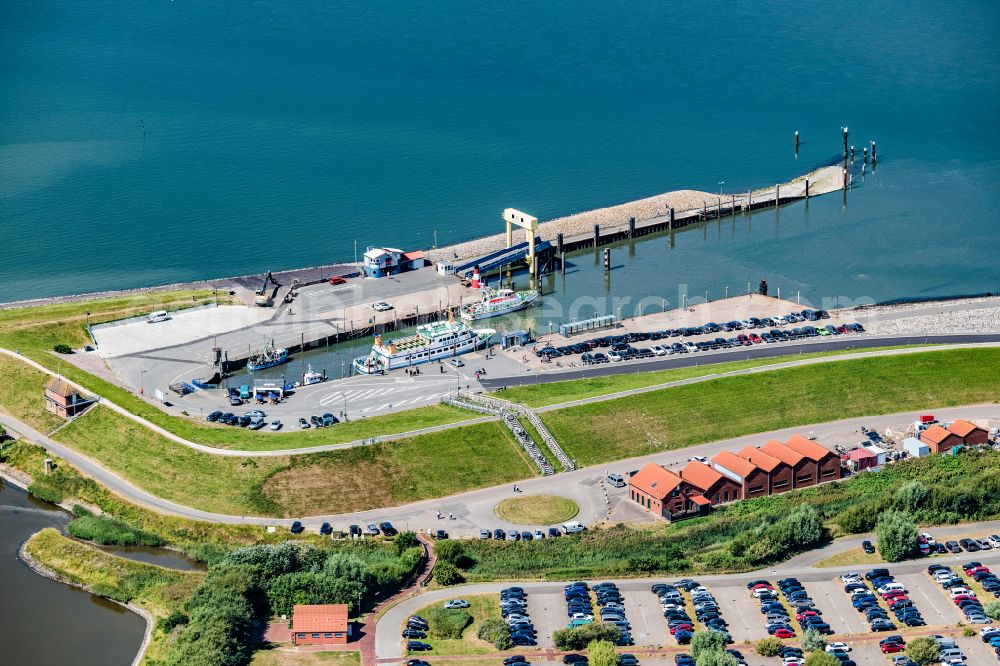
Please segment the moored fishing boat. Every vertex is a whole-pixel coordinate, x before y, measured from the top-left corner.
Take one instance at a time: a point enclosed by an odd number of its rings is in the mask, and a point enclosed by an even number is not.
[[[253,353],[248,360],[247,366],[247,370],[252,372],[276,366],[286,362],[288,358],[288,350],[285,348],[276,348],[270,344],[265,344]]]

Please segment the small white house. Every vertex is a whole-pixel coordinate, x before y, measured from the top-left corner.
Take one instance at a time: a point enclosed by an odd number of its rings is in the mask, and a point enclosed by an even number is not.
[[[908,437],[902,443],[903,449],[912,457],[923,457],[930,454],[930,450],[928,446],[915,437]]]

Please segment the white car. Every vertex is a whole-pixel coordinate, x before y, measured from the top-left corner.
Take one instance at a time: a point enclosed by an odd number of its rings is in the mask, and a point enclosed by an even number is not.
[[[449,362],[452,366],[458,368],[463,367],[465,366],[464,362],[460,359],[457,358],[453,358],[449,360]]]
[[[777,317],[773,317],[773,321],[774,321],[776,325],[780,326],[789,323],[788,319],[782,316],[775,316]]]
[[[704,456],[692,456],[688,461],[696,461],[708,465],[708,459]],[[703,590],[708,591],[704,588],[695,588],[699,590]]]
[[[848,572],[840,577],[843,583],[848,583],[858,581],[860,580],[860,574],[856,572]]]
[[[461,609],[468,608],[470,604],[466,600],[462,599],[458,599],[449,601],[444,604],[444,609]]]
[[[981,550],[988,550],[992,549],[992,545],[988,540],[982,539],[975,539],[975,541]]]
[[[695,352],[699,350],[696,344],[690,341],[687,341],[683,343],[684,348],[689,352]]]
[[[951,598],[953,599],[961,595],[970,595],[973,593],[970,589],[962,587],[954,587],[949,589],[949,593]]]
[[[607,353],[608,358],[613,362],[622,361],[624,357],[620,353],[614,350],[612,350]]]
[[[848,643],[844,642],[834,642],[827,645],[825,649],[828,652],[850,652],[852,649]]]
[[[593,615],[582,613],[574,613],[570,619],[573,620],[584,620],[593,621]]]
[[[545,534],[540,530],[535,530],[534,535],[534,539],[537,540],[541,540],[545,538]]]
[[[744,320],[740,321],[741,326],[742,325],[743,329],[751,329],[755,328],[755,327],[754,323],[749,319]]]
[[[994,635],[1000,633],[1000,629],[993,627],[985,627],[979,631],[981,637],[985,637]]]
[[[658,356],[667,355],[669,352],[668,348],[666,348],[660,345],[653,345],[650,349],[653,353],[653,354]]]
[[[991,535],[988,540],[993,548],[1000,549],[1000,535]]]
[[[922,532],[919,536],[923,537],[925,541],[928,545],[932,546],[936,545],[936,541],[933,536],[926,532]]]
[[[383,301],[377,301],[371,305],[374,310],[379,312],[391,310],[393,309],[393,305]]]
[[[271,422],[270,427],[271,430],[277,430],[281,429],[282,425],[281,421],[276,419]]]

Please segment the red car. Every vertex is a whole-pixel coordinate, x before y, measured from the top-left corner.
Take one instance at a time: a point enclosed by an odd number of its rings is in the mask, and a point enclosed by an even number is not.
[[[334,276],[329,279],[329,285],[338,285],[346,283],[346,279],[340,276]]]
[[[819,614],[812,610],[808,610],[803,612],[796,615],[796,621],[800,621],[804,618],[810,616],[816,616]]]
[[[880,649],[883,654],[888,654],[901,652],[905,650],[905,645],[901,643],[891,642],[880,645]]]
[[[795,636],[794,632],[785,628],[781,628],[774,632],[775,637],[780,639],[793,638]]]
[[[953,598],[953,602],[957,605],[962,601],[967,600],[977,601],[977,597],[973,594],[973,595],[966,594],[962,594]]]
[[[677,631],[686,631],[690,632],[693,631],[693,626],[690,624],[681,624],[670,628],[670,634],[675,635]]]
[[[987,567],[980,565],[981,566],[976,566],[965,570],[968,575],[972,575],[981,572],[988,573],[991,571]]]
[[[748,335],[749,339],[755,344],[758,344],[762,342],[762,341],[761,337],[757,334],[756,333],[752,333]]]

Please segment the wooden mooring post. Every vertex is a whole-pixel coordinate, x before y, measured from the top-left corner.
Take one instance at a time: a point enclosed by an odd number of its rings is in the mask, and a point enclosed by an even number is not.
[[[593,229],[594,245],[595,248],[600,245],[600,225],[595,224]]]
[[[675,219],[675,210],[672,206],[668,211],[668,229],[673,231]]]

